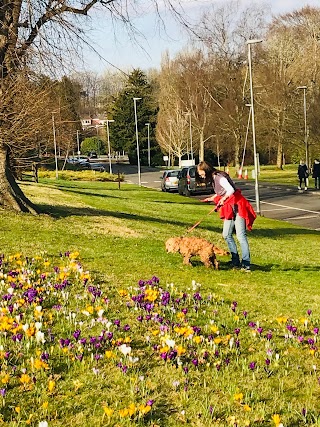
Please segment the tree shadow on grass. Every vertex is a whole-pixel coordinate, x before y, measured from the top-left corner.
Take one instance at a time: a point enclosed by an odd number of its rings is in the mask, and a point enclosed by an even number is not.
[[[282,267],[278,264],[267,264],[263,265],[251,264],[251,272],[270,272],[274,271],[281,272],[291,271],[293,272],[304,271],[317,272],[319,271],[319,267],[315,265],[298,265],[292,266]],[[219,267],[219,271],[228,271],[228,272],[232,271],[232,267],[230,265],[229,261],[225,261],[218,257]],[[202,267],[209,272],[214,271],[214,268],[207,269],[200,260],[196,259],[191,260],[192,267],[198,267],[198,268]],[[238,273],[248,274],[245,272],[243,272],[238,269],[234,269],[235,273],[240,272]]]
[[[193,224],[187,224],[184,222],[177,220],[169,220],[166,218],[159,218],[148,216],[132,214],[116,211],[112,211],[97,209],[90,208],[86,207],[82,208],[81,207],[65,206],[53,206],[49,205],[39,204],[38,207],[41,213],[45,213],[50,215],[55,218],[65,218],[71,216],[93,216],[112,217],[122,219],[141,221],[153,223],[166,224],[174,225],[187,228]],[[212,226],[212,231],[220,231],[220,228],[213,228]]]
[[[319,271],[319,267],[315,265],[307,265],[303,264],[299,265],[295,264],[294,266],[289,266],[285,267],[278,264],[267,264],[263,265],[251,264],[251,271],[253,272],[258,271],[267,272],[271,272],[275,271],[280,272],[292,271],[293,272],[304,271],[308,271],[312,272]]]

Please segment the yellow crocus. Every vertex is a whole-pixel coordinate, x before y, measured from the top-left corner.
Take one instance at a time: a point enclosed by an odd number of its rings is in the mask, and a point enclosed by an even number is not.
[[[107,350],[105,353],[105,357],[109,359],[110,358],[114,358],[115,356],[113,352],[114,351]]]
[[[4,384],[7,384],[9,382],[10,376],[9,374],[3,374],[5,375],[1,378],[1,382]]]
[[[20,378],[20,382],[23,384],[29,384],[31,381],[31,377],[27,374],[22,374]]]
[[[49,380],[48,383],[48,388],[49,392],[52,392],[54,390],[56,383],[54,380]]]
[[[196,344],[200,344],[202,340],[201,336],[195,336],[193,339],[193,340]]]
[[[272,417],[272,421],[274,422],[275,426],[275,427],[279,427],[281,423],[280,415],[278,414],[274,414]]]
[[[114,411],[114,410],[105,405],[103,405],[103,409],[105,414],[109,417],[111,417]]]
[[[119,412],[119,416],[122,418],[126,417],[128,414],[128,409],[126,408],[122,409],[120,409]]]
[[[243,399],[243,393],[236,393],[234,396],[234,400],[237,401],[241,402]]]

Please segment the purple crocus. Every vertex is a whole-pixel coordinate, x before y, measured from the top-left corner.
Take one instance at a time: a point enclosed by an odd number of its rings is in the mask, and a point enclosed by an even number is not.
[[[267,340],[271,340],[273,336],[271,332],[269,331],[266,335]]]
[[[252,362],[250,362],[249,365],[249,369],[254,370],[256,367],[256,362],[254,361]]]
[[[194,358],[193,360],[192,358],[192,363],[194,366],[198,366],[198,359]]]

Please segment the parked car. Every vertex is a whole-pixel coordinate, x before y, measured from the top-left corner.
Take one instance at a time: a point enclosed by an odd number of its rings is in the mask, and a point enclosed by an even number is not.
[[[107,169],[106,170],[106,165],[103,163],[97,163],[86,161],[88,162],[83,162],[79,164],[79,169],[82,170],[92,170],[101,172],[105,172]]]
[[[178,176],[181,171],[180,169],[178,170],[168,170],[164,171],[162,176],[160,177],[161,181],[161,190],[164,191],[177,191],[178,189],[178,180],[179,182]]]
[[[209,193],[213,193],[212,183],[196,182],[196,166],[190,166],[182,168],[182,169],[178,176],[179,180],[178,185],[178,191],[180,195],[190,196],[194,194]]]
[[[83,162],[87,162],[88,161],[88,157],[86,156],[71,156],[66,159],[67,163],[74,164],[78,164]]]

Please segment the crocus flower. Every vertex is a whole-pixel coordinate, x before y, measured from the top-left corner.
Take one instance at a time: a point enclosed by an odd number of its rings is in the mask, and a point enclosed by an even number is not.
[[[254,370],[256,367],[256,362],[252,361],[254,362],[250,362],[249,364],[249,368],[252,370]]]

